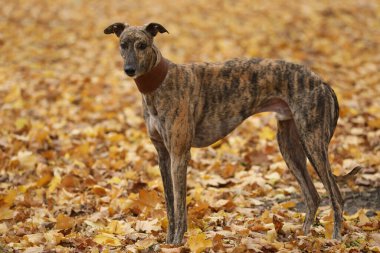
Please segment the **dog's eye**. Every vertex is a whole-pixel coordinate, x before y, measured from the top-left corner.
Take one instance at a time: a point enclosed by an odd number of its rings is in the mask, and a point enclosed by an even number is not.
[[[126,49],[127,47],[127,43],[126,42],[122,42],[121,41],[120,46],[122,49]]]
[[[143,50],[147,47],[147,44],[143,43],[139,43],[137,46],[138,49]]]

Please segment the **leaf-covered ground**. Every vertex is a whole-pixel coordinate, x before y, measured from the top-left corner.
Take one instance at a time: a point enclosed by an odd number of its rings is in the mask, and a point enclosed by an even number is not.
[[[358,163],[365,167],[356,179],[341,187],[343,193],[376,191],[380,184],[380,3],[371,0],[319,1],[224,1],[220,0],[200,1],[183,0],[139,1],[16,0],[1,2],[0,16],[0,252],[148,252],[154,244],[164,242],[167,223],[156,153],[147,136],[142,116],[140,96],[133,82],[124,75],[116,37],[103,35],[103,29],[115,21],[138,25],[154,21],[163,24],[171,33],[158,36],[156,41],[164,56],[177,63],[196,61],[218,61],[239,56],[279,58],[307,65],[322,76],[336,91],[341,107],[339,123],[330,146],[330,157],[334,174],[343,175]],[[311,235],[303,236],[301,230],[304,214],[294,207],[301,201],[299,188],[280,156],[275,138],[276,124],[273,114],[262,114],[250,118],[229,136],[211,147],[193,150],[188,176],[188,225],[187,241],[182,249],[161,245],[163,252],[177,252],[184,250],[199,252],[380,252],[380,212],[373,207],[380,202],[379,197],[368,200],[370,209],[362,209],[346,214],[342,242],[331,240],[332,218],[329,206],[320,207]],[[316,187],[323,197],[327,193],[311,168]]]

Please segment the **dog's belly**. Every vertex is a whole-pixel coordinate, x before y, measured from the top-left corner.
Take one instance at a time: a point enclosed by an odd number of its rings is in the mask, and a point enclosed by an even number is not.
[[[256,108],[252,108],[252,113],[245,115],[240,114],[234,115],[222,114],[220,115],[212,113],[209,113],[204,117],[208,120],[203,120],[196,126],[195,131],[195,135],[193,139],[192,146],[195,147],[205,147],[210,145],[214,143],[227,135],[231,132],[247,118],[252,115],[262,112],[276,112],[276,118],[281,121],[282,120],[288,120],[292,118],[292,113],[289,108],[289,106],[282,100],[277,98],[273,98],[266,101],[261,105]]]
[[[192,145],[194,147],[204,147],[208,146],[224,137],[234,130],[234,129],[244,121],[239,115],[234,117],[230,117],[227,122],[222,120],[220,121],[209,121],[202,124],[196,127],[195,134]]]

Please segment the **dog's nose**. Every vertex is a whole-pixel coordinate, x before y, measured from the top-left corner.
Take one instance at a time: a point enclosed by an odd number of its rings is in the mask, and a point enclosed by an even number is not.
[[[133,67],[129,67],[127,65],[124,69],[125,73],[129,76],[134,76],[135,72],[135,69]]]

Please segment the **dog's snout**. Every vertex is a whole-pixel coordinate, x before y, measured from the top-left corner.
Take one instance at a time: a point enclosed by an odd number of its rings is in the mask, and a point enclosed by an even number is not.
[[[124,68],[125,73],[129,76],[134,76],[135,74],[135,69],[133,67],[127,66]]]

